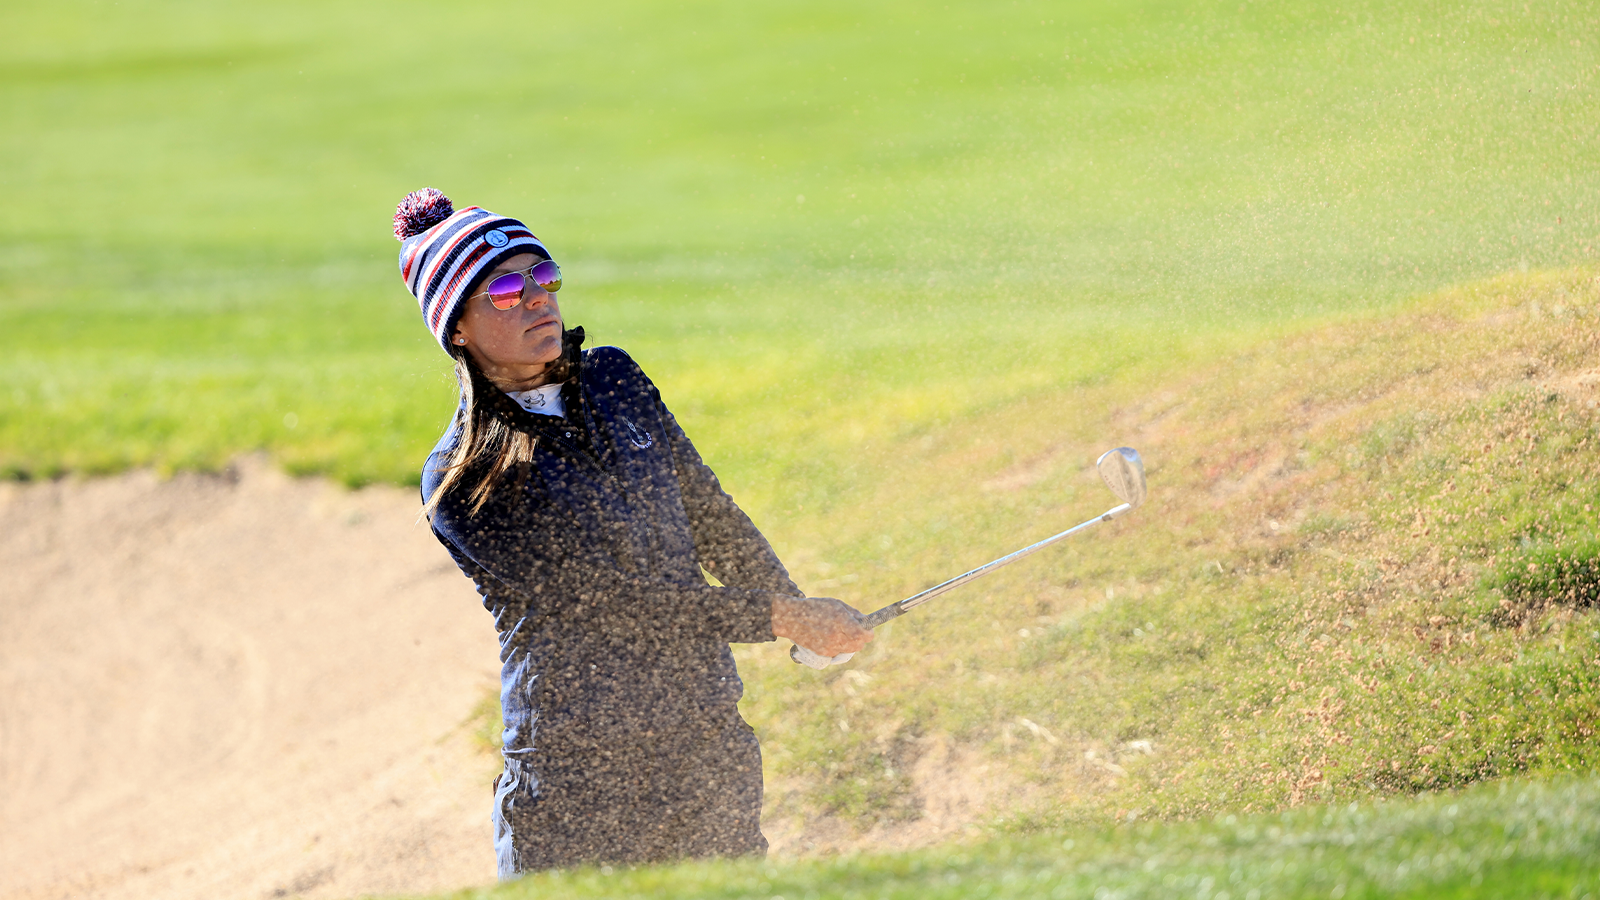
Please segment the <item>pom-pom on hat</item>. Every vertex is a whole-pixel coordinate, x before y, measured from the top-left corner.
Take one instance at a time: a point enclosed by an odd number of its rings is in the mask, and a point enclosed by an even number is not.
[[[449,198],[434,188],[425,188],[408,194],[398,206],[394,218],[394,234],[402,243],[399,259],[400,272],[411,293],[417,298],[427,327],[446,352],[450,352],[450,334],[469,290],[489,271],[506,259],[532,251],[549,258],[550,254],[541,241],[521,222],[474,206],[457,212]]]

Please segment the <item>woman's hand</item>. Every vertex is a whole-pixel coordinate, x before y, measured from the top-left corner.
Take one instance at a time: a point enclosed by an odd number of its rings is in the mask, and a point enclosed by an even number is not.
[[[787,638],[803,648],[828,657],[857,652],[872,640],[873,632],[865,626],[863,615],[839,600],[830,598],[784,598],[774,599],[772,607],[772,628],[775,636]]]

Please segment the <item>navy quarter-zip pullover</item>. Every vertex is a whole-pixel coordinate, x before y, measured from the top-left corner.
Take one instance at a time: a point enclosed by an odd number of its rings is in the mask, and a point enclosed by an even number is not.
[[[604,347],[582,352],[577,376],[564,387],[565,418],[530,414],[497,390],[480,398],[497,416],[536,438],[532,461],[505,474],[476,514],[463,489],[441,499],[432,518],[432,530],[475,584],[495,623],[501,645],[505,772],[499,780],[495,815],[502,876],[547,865],[764,851],[759,832],[760,767],[753,736],[736,712],[742,689],[728,643],[770,641],[773,597],[801,595],[768,543],[720,485],[639,367],[621,349]],[[460,433],[459,418],[436,446],[422,475],[425,502],[435,492]],[[724,792],[741,835],[719,842],[718,805]],[[713,571],[725,587],[708,585],[700,566]],[[619,834],[572,835],[603,826]]]

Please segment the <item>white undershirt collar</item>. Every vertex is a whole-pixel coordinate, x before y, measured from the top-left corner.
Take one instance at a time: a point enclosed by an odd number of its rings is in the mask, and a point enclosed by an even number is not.
[[[560,417],[564,417],[564,404],[561,397],[561,384],[548,384],[530,390],[517,392],[506,392],[507,396],[525,410],[531,413]]]

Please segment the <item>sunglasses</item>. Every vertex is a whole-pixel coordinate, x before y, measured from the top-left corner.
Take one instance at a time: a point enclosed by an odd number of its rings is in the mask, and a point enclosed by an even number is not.
[[[555,294],[563,284],[559,266],[552,260],[546,259],[525,270],[516,271],[496,277],[489,283],[485,292],[496,309],[509,310],[519,305],[524,300],[524,293],[530,280],[551,294]]]

